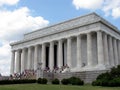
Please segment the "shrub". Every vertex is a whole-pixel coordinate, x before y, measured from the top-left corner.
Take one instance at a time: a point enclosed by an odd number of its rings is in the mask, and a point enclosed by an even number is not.
[[[69,83],[69,79],[62,79],[61,82],[63,85],[68,85]]]
[[[1,80],[0,83],[0,85],[8,84],[12,84],[12,81],[6,80]]]
[[[110,72],[110,73],[113,78],[120,77],[120,65],[118,65],[117,68],[113,67]]]
[[[76,77],[73,77],[69,78],[69,80],[70,84],[75,85],[83,85],[85,83],[79,78]]]
[[[54,79],[53,81],[52,79],[52,84],[59,84],[60,83],[59,79]]]
[[[75,77],[71,77],[67,79],[62,79],[61,82],[62,84],[66,85],[70,84],[75,85],[84,85],[84,82],[79,78]]]
[[[117,68],[113,67],[110,72],[108,72],[101,74],[97,77],[96,81],[93,81],[92,84],[94,86],[108,86],[112,87],[116,86],[120,86],[120,65],[118,65]]]
[[[37,83],[40,84],[47,84],[48,80],[45,78],[38,78]]]
[[[46,78],[42,78],[41,83],[42,84],[47,84],[48,80]]]
[[[34,79],[28,80],[30,79],[24,79],[20,80],[2,80],[0,81],[0,85],[11,84],[19,84],[32,83],[36,83],[36,80]]]
[[[76,85],[84,85],[84,81],[80,80],[79,80]]]
[[[41,84],[42,80],[41,78],[38,78],[37,83]]]
[[[120,86],[120,77],[118,78],[114,78],[114,79],[109,81],[108,86],[114,87],[115,86]]]
[[[112,87],[116,86],[116,81],[115,80],[111,80],[110,82],[109,80],[108,86]]]
[[[100,80],[95,80],[97,81],[93,81],[92,84],[94,86],[101,86],[102,85],[102,81]]]
[[[97,78],[97,80],[102,80],[106,79],[107,80],[111,80],[112,79],[112,75],[111,77],[110,73],[107,72],[105,73],[100,74]]]

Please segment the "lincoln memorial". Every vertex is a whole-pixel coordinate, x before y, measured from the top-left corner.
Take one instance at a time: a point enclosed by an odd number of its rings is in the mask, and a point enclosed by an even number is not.
[[[95,13],[91,13],[86,15],[82,16],[69,20],[53,25],[44,28],[28,33],[24,34],[24,38],[21,40],[10,44],[11,46],[12,51],[11,60],[11,69],[10,73],[12,74],[17,73],[21,73],[25,71],[26,70],[37,70],[39,66],[39,64],[41,64],[41,68],[42,70],[49,69],[49,72],[52,72],[55,68],[60,69],[64,66],[67,66],[63,69],[62,69],[61,73],[72,72],[72,73],[77,72],[86,72],[95,71],[108,70],[111,68],[120,64],[120,31],[113,25]]]

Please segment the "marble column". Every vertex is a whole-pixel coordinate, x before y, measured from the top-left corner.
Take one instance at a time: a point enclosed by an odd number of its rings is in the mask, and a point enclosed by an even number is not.
[[[39,59],[38,54],[38,45],[34,46],[35,49],[34,54],[34,70],[37,70],[38,66],[38,57]]]
[[[32,47],[29,47],[28,50],[28,71],[30,69],[31,71],[32,67]]]
[[[44,42],[42,45],[42,51],[41,56],[42,60],[41,58],[42,67],[43,71],[45,69],[46,57],[46,46]]]
[[[119,61],[119,65],[120,63],[120,40],[118,40],[118,51]]]
[[[21,60],[21,71],[22,73],[25,69],[25,65],[26,55],[26,48],[24,48],[22,49]]]
[[[98,56],[98,65],[104,65],[104,55],[103,52],[104,54],[103,49],[103,42],[102,33],[103,32],[99,31],[97,33],[97,44]]]
[[[115,38],[113,39],[114,47],[114,56],[115,64],[117,67],[118,63],[118,53],[117,42]]]
[[[60,69],[63,65],[63,58],[62,45],[62,40],[59,40],[58,43],[58,57],[57,61],[58,59],[58,64],[57,64]]]
[[[16,61],[16,73],[20,73],[21,71],[21,50],[17,50]]]
[[[111,67],[115,66],[114,65],[114,61],[113,50],[113,41],[111,36],[109,36],[109,51],[110,63]]]
[[[81,36],[79,34],[77,37],[77,67],[80,68],[82,67],[82,63],[81,54]]]
[[[108,37],[106,33],[104,33],[103,42],[104,40],[104,55],[105,65],[108,66],[110,65],[109,57],[108,50]]]
[[[88,66],[92,66],[92,37],[91,33],[87,33],[87,62]]]
[[[72,53],[71,52],[71,40],[72,42],[71,37],[68,37],[67,42],[67,65],[70,67],[72,67],[71,62]]]
[[[49,57],[49,67],[51,71],[54,69],[54,42],[52,41],[51,40],[50,44]]]
[[[15,66],[15,51],[13,49],[11,59],[11,65],[10,74],[14,75],[12,74],[14,74]]]

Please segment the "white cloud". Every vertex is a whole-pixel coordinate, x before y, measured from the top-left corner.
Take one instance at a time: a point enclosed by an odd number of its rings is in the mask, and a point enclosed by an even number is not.
[[[30,11],[27,7],[23,7],[12,11],[6,10],[0,10],[0,45],[1,43],[0,48],[0,73],[2,73],[4,75],[8,75],[10,70],[9,71],[10,65],[10,54],[11,56],[10,49],[11,51],[9,44],[11,41],[15,41],[16,40],[21,39],[24,33],[32,31],[37,29],[40,28],[47,26],[49,23],[49,21],[45,20],[43,17],[39,16],[35,17],[31,16]]]
[[[9,61],[5,59],[1,59],[0,62],[0,72],[2,72],[2,75],[9,75],[10,73],[9,74],[10,69],[9,65],[10,63],[10,59]]]
[[[4,75],[9,75],[10,67],[10,47],[8,43],[4,44],[1,48],[0,46],[0,73],[2,73]]]
[[[76,7],[76,9],[82,9],[80,8],[87,9],[96,9],[101,7],[103,0],[73,0],[73,3]]]
[[[120,16],[119,12],[120,10],[119,11],[120,5],[120,0],[105,0],[104,4],[103,5],[102,9],[105,13],[107,15],[112,15],[114,19],[115,18],[119,18]]]
[[[44,18],[40,16],[36,17],[32,17],[30,14],[30,10],[26,7],[25,7],[12,11],[0,11],[0,34],[1,32],[0,37],[0,39],[8,40],[12,40],[16,38],[17,40],[19,37],[19,36],[26,32],[30,32],[32,30],[38,29],[38,28],[46,26],[49,22],[46,20],[44,20]]]
[[[18,0],[0,0],[0,6],[7,5],[14,5],[18,3],[20,1]]]
[[[10,48],[9,43],[4,43],[3,46],[0,47],[0,52],[1,50],[0,55],[0,73],[2,73],[2,75],[9,75],[10,67]]]
[[[120,17],[120,7],[116,8],[115,7],[112,11],[112,15],[115,19],[116,18]]]
[[[73,0],[73,4],[76,8],[76,9],[80,10],[78,9],[83,9],[96,10],[100,10],[104,12],[106,16],[110,15],[114,17],[112,18],[119,18],[120,16],[119,11],[120,13],[120,0]]]

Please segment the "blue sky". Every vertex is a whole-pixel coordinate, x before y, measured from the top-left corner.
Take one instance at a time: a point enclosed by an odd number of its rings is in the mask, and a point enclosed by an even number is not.
[[[40,0],[36,2],[32,0],[28,1],[29,0],[21,0],[17,7],[19,7],[23,6],[23,7],[27,5],[28,8],[32,11],[32,15],[35,16],[39,16],[39,15],[50,21],[50,25],[52,22],[52,24],[58,22],[66,20],[74,17],[79,16],[83,14],[89,12],[87,11],[83,11],[79,10],[81,11],[77,10],[77,12],[73,4],[72,5],[72,1],[68,0],[46,0],[48,1],[44,0]]]
[[[101,16],[120,29],[120,0],[0,0],[0,34],[1,32],[0,39],[0,73],[2,73],[2,75],[9,75],[10,63],[10,49],[11,51],[9,44],[11,42],[22,39],[24,33],[30,32],[43,27],[57,23],[83,15],[93,12],[95,12]]]
[[[50,25],[52,22],[52,24],[54,23],[63,21],[69,19],[80,16],[81,15],[83,15],[91,12],[95,12],[97,13],[109,21],[113,24],[117,26],[120,30],[120,16],[119,14],[119,18],[114,19],[111,15],[107,16],[105,16],[105,12],[104,12],[99,9],[84,9],[82,8],[78,10],[76,8],[74,4],[73,6],[73,1],[71,0],[39,0],[39,1],[37,0],[36,2],[32,0],[21,0],[21,2],[19,6],[25,6],[27,5],[29,9],[30,9],[34,12],[32,14],[36,16],[37,15],[43,16],[46,19],[50,21]],[[82,0],[80,0],[84,2],[86,1]],[[114,0],[115,3],[116,0]],[[119,7],[120,9],[120,4]],[[87,1],[89,0],[85,0]],[[112,0],[108,0],[110,1]],[[120,0],[117,0],[119,1],[120,1]]]
[[[81,8],[78,10],[77,10],[75,5],[73,4],[73,0],[35,0],[37,1],[31,0],[21,0],[16,4],[18,5],[12,6],[6,6],[7,10],[9,7],[9,10],[12,10],[17,9],[23,7],[28,7],[31,11],[31,15],[34,16],[41,16],[43,17],[50,22],[50,24],[58,23],[59,22],[70,19],[76,17],[80,16],[81,15],[87,14],[91,12],[95,12],[102,16],[103,17],[116,26],[120,29],[120,14],[119,17],[115,19],[112,15],[111,16],[112,12],[111,11],[112,9],[109,11],[110,15],[106,16],[105,14],[107,14],[100,9],[89,9]],[[111,1],[111,0],[95,0],[97,1]],[[120,0],[112,0],[113,1],[115,2],[116,1],[120,2]],[[84,2],[86,1],[83,0],[79,0]],[[118,3],[119,7],[120,9],[120,6]],[[87,1],[89,0],[85,0]],[[94,0],[92,0],[94,1],[96,1]]]

